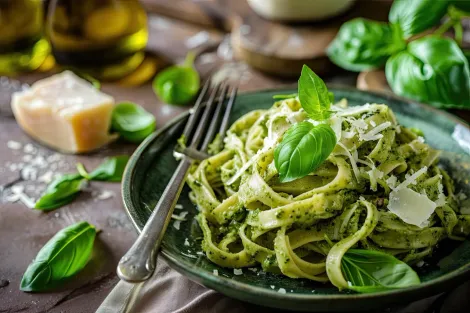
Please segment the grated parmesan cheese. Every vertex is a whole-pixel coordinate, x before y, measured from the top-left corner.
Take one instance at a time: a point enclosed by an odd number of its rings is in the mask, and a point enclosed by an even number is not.
[[[411,184],[416,184],[416,179],[420,177],[423,174],[427,172],[427,167],[425,166],[410,176],[408,177],[401,183],[395,188],[398,189],[404,188]]]
[[[343,143],[339,142],[337,144],[342,147],[345,152],[345,155],[349,157],[353,170],[354,173],[357,180],[358,182],[360,174],[358,169],[356,160],[353,157],[347,148]]]
[[[278,293],[285,294],[286,292],[287,291],[283,288],[280,288],[278,291]]]
[[[386,129],[392,125],[391,122],[387,121],[387,122],[381,124],[375,127],[368,132],[364,134],[360,134],[359,139],[365,141],[370,141],[377,140],[383,137],[383,135],[379,133]]]
[[[20,150],[22,148],[22,144],[16,141],[10,140],[7,143],[7,147],[12,150]]]

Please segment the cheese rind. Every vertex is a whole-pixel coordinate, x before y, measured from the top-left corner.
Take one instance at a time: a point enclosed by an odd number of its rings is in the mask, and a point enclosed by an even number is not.
[[[61,73],[35,83],[27,90],[15,93],[12,98],[12,109],[19,125],[33,138],[48,146],[57,150],[69,153],[81,153],[95,150],[115,139],[118,136],[109,134],[112,111],[114,107],[114,99],[110,96],[101,92],[93,87],[90,83],[80,78],[68,70]]]

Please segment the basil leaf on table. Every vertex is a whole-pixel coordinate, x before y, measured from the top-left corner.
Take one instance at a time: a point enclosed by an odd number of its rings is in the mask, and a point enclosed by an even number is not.
[[[29,266],[23,276],[20,286],[20,290],[31,292],[48,290],[54,288],[64,279],[73,276],[85,267],[91,255],[96,232],[95,227],[86,222],[81,222],[63,229],[46,243]]]
[[[184,105],[190,102],[198,92],[200,87],[200,78],[198,73],[195,69],[193,65],[195,57],[195,53],[189,52],[184,63],[185,64],[171,66],[159,73],[155,78],[153,82],[153,87],[154,91],[159,97],[163,101],[170,104]]]
[[[438,0],[395,0],[393,3],[389,13],[389,21],[393,24],[397,24],[403,32],[404,38],[406,39],[412,36],[420,33],[438,24],[447,11],[448,4],[447,0],[442,1]]]
[[[434,36],[427,36],[414,41],[410,42],[406,51],[403,51],[391,57],[386,64],[386,77],[392,89],[396,94],[427,103],[439,108],[470,108],[470,71],[468,62],[464,54],[455,42],[451,39]]]
[[[331,113],[329,109],[331,104],[329,92],[323,80],[312,71],[308,66],[304,65],[301,72],[301,75],[298,82],[298,93],[301,106],[312,119],[319,121],[327,119]]]
[[[349,283],[349,289],[362,293],[373,292],[390,289],[395,289],[408,287],[420,284],[420,279],[416,272],[407,264],[388,254],[382,252],[371,250],[351,249],[346,252],[342,259],[341,265],[343,274]]]
[[[381,67],[391,55],[406,48],[406,43],[401,37],[401,32],[400,30],[385,23],[373,21],[361,18],[357,18],[343,24],[334,40],[329,46],[327,50],[327,54],[331,61],[342,68],[352,71],[358,72]]]
[[[336,137],[334,132],[330,126],[326,124],[320,124],[316,126],[309,122],[305,121],[292,125],[283,136],[283,140],[276,148],[274,152],[275,166],[279,173],[280,182],[288,182],[305,176],[313,171],[326,160],[333,150],[336,144]]]
[[[81,176],[89,180],[99,181],[120,182],[122,178],[126,165],[129,159],[129,156],[125,155],[108,158],[94,170],[89,174],[81,163],[77,163],[77,169]]]
[[[52,210],[65,205],[72,202],[79,194],[83,186],[86,182],[86,180],[78,174],[68,174],[62,176],[58,178],[54,181],[48,186],[43,194],[37,201],[35,204],[35,209],[46,211]]]
[[[138,143],[142,141],[154,131],[156,127],[155,117],[140,106],[134,103],[128,102],[117,104],[112,113],[112,130],[118,132],[122,138],[131,142]]]

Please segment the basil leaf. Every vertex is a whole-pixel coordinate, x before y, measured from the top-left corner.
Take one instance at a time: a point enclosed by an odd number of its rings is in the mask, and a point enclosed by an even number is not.
[[[389,13],[389,20],[390,22],[399,26],[403,32],[404,38],[408,38],[424,31],[439,23],[439,22],[446,13],[448,5],[448,0],[395,0],[393,3]]]
[[[410,266],[390,255],[379,251],[356,249],[351,249],[343,256],[341,265],[343,274],[346,280],[351,283],[349,289],[364,293],[373,292],[389,289],[403,288],[415,285],[420,284],[420,280],[416,272]]]
[[[122,178],[126,165],[130,157],[126,155],[121,155],[123,156],[119,156],[108,158],[93,171],[91,173],[87,173],[85,169],[81,163],[77,164],[77,169],[82,176],[89,180],[102,181],[117,182],[121,182]]]
[[[329,111],[331,103],[328,90],[323,80],[319,77],[307,66],[303,65],[300,77],[298,83],[298,92],[301,105],[306,112],[312,119],[320,121],[327,119],[330,115],[330,111]]]
[[[200,85],[200,78],[198,73],[193,66],[195,56],[191,51],[187,56],[184,64],[171,66],[159,73],[155,78],[153,82],[153,87],[154,91],[162,101],[171,104],[184,105],[190,102],[198,92]]]
[[[468,62],[458,45],[452,39],[433,36],[427,36],[411,42],[408,46],[408,49],[393,56],[387,61],[386,68],[386,74],[387,80],[393,91],[399,95],[407,97],[423,102],[428,103],[439,108],[470,108],[470,72]]]
[[[37,201],[35,204],[35,209],[46,211],[52,210],[60,207],[72,202],[79,194],[83,186],[87,181],[78,174],[68,174],[60,177],[55,180],[48,186],[43,194]]]
[[[329,46],[327,50],[328,56],[333,63],[345,69],[358,72],[381,67],[391,55],[406,48],[406,43],[401,37],[401,31],[385,23],[373,21],[361,18],[357,18],[343,24],[334,40]]]
[[[138,105],[130,102],[125,102],[116,105],[112,113],[112,129],[120,134],[121,137],[131,142],[138,143],[142,141],[155,130],[156,124],[154,116]]]
[[[29,266],[23,276],[20,286],[20,290],[31,292],[48,290],[54,288],[64,279],[74,275],[84,268],[90,258],[96,233],[95,227],[86,222],[81,222],[63,229],[46,243]]]
[[[298,95],[297,93],[293,93],[291,94],[283,94],[275,95],[274,94],[273,99],[288,99],[297,97]]]
[[[331,103],[334,103],[335,99],[334,93],[332,92],[328,92],[329,99]]]
[[[320,124],[315,126],[309,122],[301,122],[291,126],[284,135],[281,143],[276,148],[274,154],[276,170],[277,168],[281,182],[288,182],[305,176],[312,172],[326,160],[333,150],[336,144],[336,137],[334,132],[330,126],[326,124]]]

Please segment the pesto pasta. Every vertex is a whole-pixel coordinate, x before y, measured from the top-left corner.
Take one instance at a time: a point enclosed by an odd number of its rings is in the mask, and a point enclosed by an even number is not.
[[[252,111],[238,119],[227,132],[223,150],[194,165],[186,181],[191,189],[190,199],[197,205],[199,212],[197,219],[204,235],[202,248],[211,261],[223,267],[238,268],[260,265],[264,270],[294,278],[303,278],[321,282],[330,282],[340,289],[348,289],[348,283],[341,265],[342,258],[349,249],[364,249],[384,252],[411,265],[430,255],[438,242],[444,239],[463,240],[470,232],[470,215],[461,214],[451,177],[437,165],[440,152],[433,149],[414,131],[399,125],[391,109],[384,104],[368,104],[358,107],[349,107],[344,99],[330,107],[331,115],[323,121],[312,120],[303,109],[297,96],[276,102],[271,109]],[[281,181],[275,163],[275,151],[289,127],[300,122],[308,122],[314,125],[328,124],[335,133],[336,145],[325,161],[306,176],[286,182]]]

